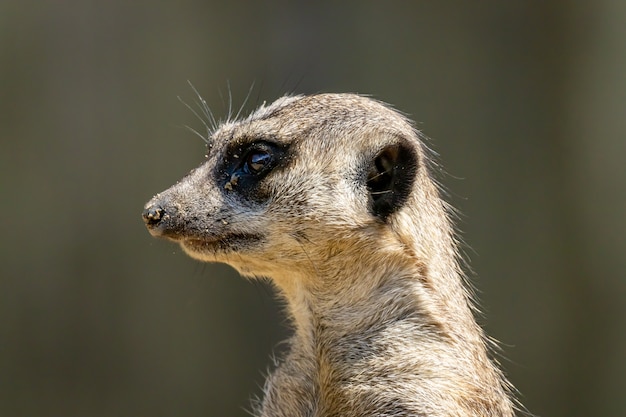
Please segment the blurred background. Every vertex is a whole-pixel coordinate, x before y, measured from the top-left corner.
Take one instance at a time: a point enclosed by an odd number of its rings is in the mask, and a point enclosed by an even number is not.
[[[0,2],[0,249],[0,416],[246,416],[252,395],[259,395],[271,354],[290,332],[269,285],[244,280],[226,266],[201,264],[186,257],[176,245],[149,237],[139,215],[150,196],[168,187],[204,159],[204,143],[182,126],[202,127],[176,97],[193,104],[195,96],[187,81],[193,82],[218,117],[227,115],[229,83],[235,108],[240,106],[254,83],[246,112],[285,93],[352,92],[371,94],[407,113],[430,138],[447,172],[440,178],[450,192],[447,198],[463,213],[459,221],[485,317],[480,322],[503,346],[502,365],[529,411],[540,416],[626,416],[626,162],[626,3],[608,0],[559,2],[493,1],[334,2],[98,1],[5,1]]]

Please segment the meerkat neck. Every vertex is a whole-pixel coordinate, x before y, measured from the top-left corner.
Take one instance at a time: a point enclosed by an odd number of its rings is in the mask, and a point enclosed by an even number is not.
[[[399,263],[395,268],[366,265],[343,269],[341,276],[313,277],[327,283],[342,279],[342,285],[301,288],[292,287],[287,295],[296,330],[291,344],[292,350],[285,360],[283,373],[295,368],[309,376],[324,410],[320,415],[342,415],[344,404],[369,404],[369,412],[374,404],[394,402],[394,398],[378,398],[382,392],[395,394],[404,401],[408,398],[417,403],[430,404],[433,396],[444,398],[440,410],[430,410],[428,415],[449,415],[451,402],[468,416],[513,416],[513,409],[507,394],[506,382],[489,358],[481,329],[474,321],[465,291],[455,295],[462,298],[447,303],[441,296],[442,292],[448,296],[456,290],[427,287],[440,281],[428,276],[426,267]],[[450,270],[446,282],[453,278],[462,289],[461,276]],[[351,279],[359,282],[358,290],[349,284]],[[359,275],[362,268],[367,268],[369,276]],[[308,281],[298,278],[299,283]]]
[[[385,263],[364,259],[357,263],[346,263],[326,262],[313,269],[312,275],[275,279],[287,300],[297,333],[301,336],[314,335],[319,328],[330,329],[339,334],[359,333],[400,320],[410,318],[420,324],[415,330],[425,332],[433,331],[442,332],[451,337],[465,337],[469,334],[475,334],[480,340],[480,331],[475,322],[471,310],[469,297],[464,288],[461,276],[453,267],[446,269],[434,269],[404,254],[387,256]],[[339,261],[352,257],[344,256]]]

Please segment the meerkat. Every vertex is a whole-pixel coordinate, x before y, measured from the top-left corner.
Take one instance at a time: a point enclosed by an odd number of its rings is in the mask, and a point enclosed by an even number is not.
[[[255,414],[262,417],[465,416],[514,416],[511,387],[490,355],[489,341],[473,316],[473,299],[465,283],[448,209],[429,170],[430,159],[419,132],[407,118],[383,103],[353,93],[282,97],[270,105],[264,104],[243,120],[227,121],[209,131],[207,160],[172,187],[156,195],[145,206],[142,216],[151,235],[177,241],[186,253],[200,261],[228,263],[245,277],[269,277],[286,303],[294,328],[287,353],[267,379]]]

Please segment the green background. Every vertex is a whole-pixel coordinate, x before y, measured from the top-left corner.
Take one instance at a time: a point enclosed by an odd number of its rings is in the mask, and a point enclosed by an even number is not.
[[[201,264],[186,257],[176,245],[150,238],[139,215],[145,202],[204,160],[203,142],[182,127],[200,125],[176,97],[193,102],[192,81],[218,116],[226,115],[229,83],[236,108],[255,84],[247,110],[286,93],[360,92],[391,103],[414,118],[440,156],[447,173],[440,178],[450,191],[448,198],[462,213],[459,223],[485,315],[481,324],[504,345],[503,366],[529,410],[540,416],[626,416],[626,162],[626,2],[602,0],[593,2],[489,1],[338,2],[86,1],[3,1],[0,9],[0,416],[245,416],[251,395],[259,393],[271,354],[288,333],[285,318],[268,285],[244,280],[226,266]]]

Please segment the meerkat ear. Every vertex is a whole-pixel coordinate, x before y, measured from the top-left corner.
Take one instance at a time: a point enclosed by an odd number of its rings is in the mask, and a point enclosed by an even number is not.
[[[417,155],[414,148],[408,143],[403,141],[384,148],[375,156],[371,163],[367,179],[367,187],[371,200],[371,209],[373,214],[383,220],[403,206],[411,192],[415,179],[418,163]]]

